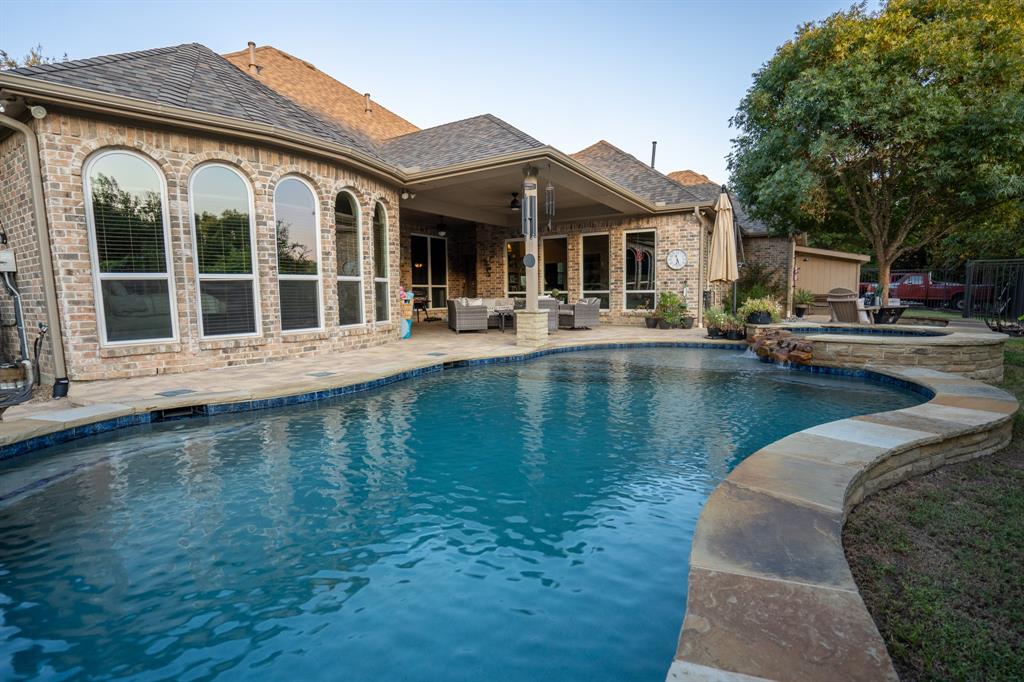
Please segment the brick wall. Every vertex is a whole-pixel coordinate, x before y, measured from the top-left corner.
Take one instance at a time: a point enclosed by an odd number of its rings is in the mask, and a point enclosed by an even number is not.
[[[567,290],[571,301],[582,295],[582,236],[590,234],[609,234],[610,310],[601,314],[604,321],[620,324],[642,324],[642,314],[624,310],[625,232],[651,230],[657,232],[655,276],[657,292],[674,291],[681,294],[686,288],[688,304],[692,313],[696,314],[701,288],[698,282],[700,228],[696,218],[691,212],[664,216],[640,217],[558,224],[550,231],[544,230],[541,235],[539,262],[543,263],[543,237],[565,237],[567,241]],[[477,294],[486,297],[505,296],[506,268],[506,240],[519,237],[519,228],[480,225],[477,232]],[[679,248],[687,254],[687,264],[679,271],[670,269],[665,262],[668,252]]]
[[[469,265],[475,263],[476,247],[476,229],[472,226],[460,224],[447,226],[445,238],[447,247],[447,297],[451,298],[475,295],[475,267],[470,271]],[[410,238],[413,234],[433,236],[440,236],[436,221],[428,221],[403,218],[400,231],[401,284],[407,288],[412,286]]]
[[[398,307],[393,297],[400,280],[399,253],[399,214],[396,188],[350,168],[303,155],[215,137],[125,124],[55,110],[37,123],[58,286],[58,297],[70,377],[77,380],[138,376],[263,362],[376,345],[396,337]],[[84,163],[95,150],[118,147],[138,152],[156,163],[165,178],[179,339],[172,343],[147,343],[129,346],[101,346],[96,314],[93,274],[90,264],[82,172]],[[254,192],[257,276],[262,334],[254,338],[201,340],[187,181],[198,164],[214,160],[234,166],[249,182]],[[322,331],[282,334],[278,307],[277,264],[273,218],[273,192],[280,179],[290,174],[301,176],[313,185],[319,198],[322,292],[325,326]],[[336,194],[344,188],[357,196],[362,237],[364,311],[372,321],[373,303],[372,215],[377,200],[387,208],[389,236],[390,323],[337,329],[333,210]]]
[[[744,256],[748,262],[754,262],[763,264],[775,273],[775,277],[779,285],[786,293],[784,304],[784,315],[788,315],[792,309],[792,272],[794,264],[794,241],[788,237],[750,236],[744,236],[743,241]]]
[[[47,323],[41,265],[41,257],[34,218],[27,149],[23,135],[18,133],[9,135],[0,141],[0,220],[9,240],[8,247],[16,253],[18,272],[13,278],[21,294],[30,351],[39,331],[39,323]],[[13,300],[4,287],[0,287],[0,353],[4,362],[14,362],[20,354],[18,336],[15,324]],[[40,368],[44,382],[53,383],[53,361],[51,345],[47,339],[40,350]]]

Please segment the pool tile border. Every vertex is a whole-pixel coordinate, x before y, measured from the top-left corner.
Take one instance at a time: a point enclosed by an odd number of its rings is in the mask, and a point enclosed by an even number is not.
[[[536,350],[484,357],[472,357],[441,361],[368,380],[286,395],[238,400],[212,401],[189,404],[187,400],[190,394],[175,395],[176,401],[166,401],[165,407],[143,409],[123,415],[125,405],[118,405],[118,415],[104,418],[102,414],[94,414],[94,419],[71,427],[57,428],[42,434],[12,440],[0,446],[0,462],[49,447],[127,427],[194,417],[207,417],[283,407],[336,398],[378,388],[408,379],[456,368],[529,361],[543,356],[584,350],[650,348],[691,348],[725,350],[739,350],[746,347],[744,343],[669,341],[652,341],[648,342],[597,342],[542,348]],[[29,418],[33,423],[30,432],[47,428],[45,420]],[[345,382],[344,374],[335,374],[337,382]],[[324,377],[328,382],[332,377]],[[54,422],[55,427],[61,422]]]

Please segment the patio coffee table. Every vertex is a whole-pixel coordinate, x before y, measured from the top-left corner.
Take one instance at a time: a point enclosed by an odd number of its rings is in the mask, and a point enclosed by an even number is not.
[[[506,321],[511,321],[514,327],[514,310],[510,309],[499,309],[494,311],[499,319],[499,328],[502,333],[504,333],[506,326]]]

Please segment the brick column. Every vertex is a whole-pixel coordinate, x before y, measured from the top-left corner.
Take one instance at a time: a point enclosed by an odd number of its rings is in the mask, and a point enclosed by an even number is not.
[[[548,321],[549,311],[544,309],[534,311],[520,310],[516,311],[516,323],[517,345],[522,346],[536,347],[546,343],[548,335]]]

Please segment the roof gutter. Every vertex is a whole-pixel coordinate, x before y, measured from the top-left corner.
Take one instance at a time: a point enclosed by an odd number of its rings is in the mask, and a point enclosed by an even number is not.
[[[66,396],[67,382],[67,373],[64,347],[57,302],[51,245],[45,205],[38,144],[34,131],[26,124],[0,113],[0,125],[21,133],[25,139],[28,161],[33,208],[36,227],[42,273],[42,280],[49,330],[49,335],[54,358],[54,397],[59,397],[58,393]]]
[[[712,207],[714,202],[693,202],[678,204],[659,204],[648,200],[619,185],[568,155],[550,145],[505,155],[451,165],[425,171],[408,172],[405,178],[406,184],[422,183],[455,177],[485,170],[524,163],[538,163],[544,161],[551,161],[617,195],[646,212],[653,213],[668,213]]]
[[[390,165],[350,147],[325,141],[315,136],[265,124],[250,122],[235,118],[170,105],[156,104],[134,98],[107,94],[71,86],[56,84],[16,75],[0,73],[0,89],[10,94],[78,109],[111,115],[125,115],[152,122],[238,137],[341,160],[379,177],[401,184],[404,180],[403,175]]]

